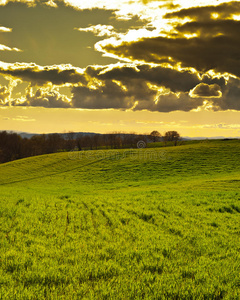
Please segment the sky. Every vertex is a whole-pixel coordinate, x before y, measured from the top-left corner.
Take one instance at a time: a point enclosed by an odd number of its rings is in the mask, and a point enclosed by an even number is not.
[[[0,130],[10,130],[37,133],[63,132],[72,131],[107,133],[115,131],[125,132],[148,133],[156,129],[161,133],[171,130],[177,130],[182,136],[197,137],[201,136],[208,137],[218,136],[233,137],[240,136],[240,5],[240,1],[182,0],[87,0],[42,0],[0,0]]]

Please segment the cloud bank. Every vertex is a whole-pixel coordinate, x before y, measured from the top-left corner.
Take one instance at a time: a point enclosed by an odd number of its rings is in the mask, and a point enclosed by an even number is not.
[[[77,10],[100,8],[104,10],[113,10],[115,25],[91,24],[85,27],[72,27],[74,34],[95,34],[95,50],[101,53],[106,57],[113,57],[119,61],[115,64],[97,65],[90,65],[83,68],[78,68],[69,64],[61,64],[42,66],[35,63],[0,63],[0,74],[7,79],[20,80],[28,85],[24,92],[17,98],[12,98],[9,87],[1,87],[0,92],[1,105],[41,106],[46,107],[99,109],[144,110],[164,112],[169,112],[178,110],[187,111],[203,109],[220,110],[240,110],[240,57],[239,53],[240,41],[240,5],[239,1],[213,2],[207,5],[207,1],[196,2],[186,5],[187,1],[147,1],[139,0],[134,2],[128,1],[104,0],[84,1],[64,0],[65,6],[70,6]],[[141,28],[124,27],[125,22],[135,18],[142,21]],[[62,2],[49,0],[40,3],[54,9],[58,6],[63,5]],[[0,50],[16,52],[20,49],[0,45]],[[59,91],[61,87],[68,88],[71,96],[62,95]],[[25,0],[28,6],[37,5],[38,1]],[[4,35],[12,29],[2,26],[0,30]],[[2,1],[3,6],[9,1]]]
[[[9,76],[14,80],[20,79],[29,84],[24,95],[18,99],[12,99],[3,105],[39,106],[48,107],[98,109],[143,110],[166,112],[179,110],[186,111],[190,111],[206,105],[206,101],[211,104],[212,109],[216,110],[239,109],[240,107],[238,97],[240,90],[240,81],[231,77],[227,79],[223,76],[212,75],[208,74],[203,75],[191,69],[185,69],[177,70],[173,68],[156,65],[142,64],[118,64],[108,66],[90,66],[84,69],[73,68],[73,66],[65,65],[42,67],[35,64],[4,64],[0,69],[0,73]],[[64,86],[69,88],[71,92],[71,98],[67,97],[59,92],[59,88]],[[7,97],[6,88],[3,91]]]

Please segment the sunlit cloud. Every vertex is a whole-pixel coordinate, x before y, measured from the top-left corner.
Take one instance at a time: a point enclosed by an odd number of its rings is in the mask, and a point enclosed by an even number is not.
[[[12,28],[4,27],[5,26],[0,26],[0,32],[11,32],[12,30]]]
[[[197,128],[198,126],[198,128],[215,129],[224,129],[222,130],[229,129],[231,130],[236,129],[240,129],[240,124],[229,124],[223,123],[219,123],[217,124],[212,124],[196,125],[193,127]]]
[[[45,2],[45,5],[56,8],[58,7],[56,3],[52,0],[48,0],[50,1]]]
[[[91,32],[97,36],[101,37],[108,36],[115,36],[116,34],[116,33],[113,26],[109,25],[103,25],[99,24],[97,25],[93,25],[89,27],[85,28],[75,28],[76,30],[84,32]]]
[[[13,82],[19,80],[30,83],[25,93],[17,99],[8,102],[13,105],[74,108],[87,109],[102,109],[143,110],[166,112],[177,111],[208,110],[217,111],[231,109],[240,110],[237,100],[240,90],[240,81],[231,77],[227,79],[223,76],[210,72],[201,75],[196,71],[189,69],[181,69],[169,68],[159,65],[118,63],[106,66],[89,66],[84,69],[75,68],[70,65],[57,65],[44,67],[34,64],[14,64],[0,63],[0,72]],[[57,87],[62,87],[67,86],[71,91],[71,96],[67,97],[60,93]]]
[[[30,122],[35,122],[36,120],[37,119],[30,118],[27,116],[17,116],[16,118],[12,118],[13,121]]]
[[[0,62],[0,74],[7,76],[10,76],[14,78],[18,78],[24,81],[27,81],[31,83],[31,85],[36,85],[40,86],[45,84],[62,85],[68,83],[72,83],[72,84],[76,83],[85,82],[85,78],[83,74],[83,69],[74,67],[70,65],[62,65],[44,66],[40,66],[34,63],[8,63]]]
[[[23,51],[15,47],[13,48],[0,44],[0,51],[11,51],[20,52]]]
[[[9,3],[10,2],[19,2],[29,4],[27,5],[32,5],[36,3],[38,1],[34,0],[0,0],[0,5],[5,5]]]
[[[10,91],[9,91],[8,87],[0,85],[0,106],[5,104],[7,101],[10,95]]]
[[[57,90],[53,89],[48,89],[40,88],[34,93],[32,89],[33,88],[27,88],[25,97],[21,97],[21,98],[11,102],[11,105],[15,106],[19,105],[20,106],[30,106],[37,107],[56,108],[54,107],[61,108],[70,108],[71,106],[70,99],[64,95],[61,95]]]

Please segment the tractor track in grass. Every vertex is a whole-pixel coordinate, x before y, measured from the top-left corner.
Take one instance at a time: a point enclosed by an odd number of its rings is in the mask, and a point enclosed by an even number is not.
[[[62,171],[52,173],[41,176],[38,176],[26,178],[20,180],[16,180],[8,182],[0,182],[0,186],[3,186],[18,183],[25,182],[30,180],[41,179],[47,177],[49,177],[57,175],[66,173],[71,172],[75,170],[81,169],[86,167],[92,165],[96,164],[102,161],[111,159],[117,156],[115,154],[113,155],[95,160],[87,164],[83,165],[77,167]],[[124,158],[126,153],[123,153],[122,156]]]

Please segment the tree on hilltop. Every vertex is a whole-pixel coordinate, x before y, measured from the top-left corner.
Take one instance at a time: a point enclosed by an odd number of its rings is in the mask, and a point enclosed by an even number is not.
[[[151,132],[150,135],[151,140],[154,142],[160,141],[161,137],[161,134],[157,131],[155,130]]]
[[[180,134],[176,131],[169,131],[167,132],[166,132],[164,136],[164,140],[165,142],[170,141],[174,142],[175,147],[176,146],[178,141],[181,139]]]

